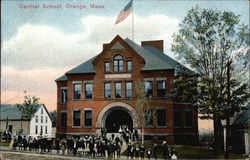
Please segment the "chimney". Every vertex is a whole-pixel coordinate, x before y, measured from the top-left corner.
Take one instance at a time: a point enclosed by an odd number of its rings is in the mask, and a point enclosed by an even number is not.
[[[161,40],[155,40],[153,41],[143,41],[141,42],[141,46],[150,46],[154,47],[162,52],[163,52],[163,42],[165,41]]]
[[[110,44],[108,43],[104,43],[103,46],[103,50]]]

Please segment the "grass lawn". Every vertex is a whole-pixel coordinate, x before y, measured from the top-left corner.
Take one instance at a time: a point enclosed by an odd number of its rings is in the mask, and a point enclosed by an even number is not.
[[[196,146],[178,145],[170,145],[170,147],[175,149],[176,153],[178,158],[184,159],[223,159],[224,157],[224,153],[222,152],[216,153],[212,150],[210,150],[207,148]],[[242,159],[246,158],[245,156],[237,154],[230,154],[230,159]],[[153,151],[153,143],[145,143],[145,147],[146,151],[150,146]],[[162,150],[159,146],[159,149],[158,158],[162,158]],[[127,155],[127,152],[124,152],[123,155]]]
[[[1,142],[0,140],[0,146],[7,146],[8,147],[10,143],[8,142]]]

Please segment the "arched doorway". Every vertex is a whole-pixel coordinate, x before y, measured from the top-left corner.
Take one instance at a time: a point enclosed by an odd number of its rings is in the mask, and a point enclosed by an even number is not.
[[[114,103],[110,103],[103,107],[102,109],[98,114],[96,124],[96,133],[100,134],[101,133],[101,129],[106,128],[106,119],[111,112],[115,110],[121,110],[127,112],[130,116],[132,120],[132,122],[133,128],[137,128],[138,126],[136,119],[136,112],[132,106],[126,103],[120,102],[112,102]]]
[[[119,131],[120,126],[126,125],[131,131],[133,127],[133,121],[131,115],[125,110],[120,109],[118,108],[114,108],[114,109],[110,111],[107,115],[105,122],[105,128],[106,128],[108,133],[115,133]]]

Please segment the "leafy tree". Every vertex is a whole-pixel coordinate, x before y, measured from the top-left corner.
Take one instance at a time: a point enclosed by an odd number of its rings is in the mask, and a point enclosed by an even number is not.
[[[221,118],[225,118],[225,111],[230,108],[230,112],[233,113],[239,110],[241,105],[247,102],[247,89],[244,81],[240,82],[237,78],[236,74],[247,69],[247,64],[250,62],[245,58],[247,54],[249,39],[249,31],[248,26],[240,23],[240,16],[228,11],[223,12],[211,9],[202,9],[197,6],[195,8],[191,8],[179,26],[180,28],[177,34],[173,34],[173,42],[171,48],[182,62],[189,65],[191,67],[200,75],[197,82],[197,95],[194,99],[202,116],[201,118],[209,119],[213,119],[214,127],[215,149],[218,150],[220,145],[219,140],[219,131],[221,124]],[[181,98],[185,97],[188,92],[188,84],[184,81],[182,82],[186,92],[178,92],[182,94]],[[230,63],[230,71],[227,68]],[[229,97],[228,91],[231,93]],[[231,74],[227,75],[229,71]]]
[[[34,97],[36,96],[31,97],[26,95],[24,97],[24,103],[22,104],[17,104],[17,106],[22,115],[22,118],[25,119],[31,119],[34,114],[38,109],[40,105],[39,104],[39,98]]]
[[[56,127],[56,118],[57,112],[58,111],[54,110],[50,112],[49,113],[52,119],[52,127]]]
[[[150,107],[148,99],[144,98],[146,97],[145,87],[144,89],[144,83],[142,81],[138,80],[136,84],[136,90],[137,96],[135,108],[136,113],[136,117],[138,124],[141,128],[142,144],[144,144],[144,127],[148,119],[149,120],[150,120],[150,116],[153,116],[150,112],[151,107]]]

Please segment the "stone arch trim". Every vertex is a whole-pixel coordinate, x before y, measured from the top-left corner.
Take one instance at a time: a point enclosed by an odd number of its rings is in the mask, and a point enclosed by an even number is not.
[[[96,128],[102,128],[104,127],[106,118],[108,114],[112,111],[117,109],[121,109],[127,111],[130,115],[133,121],[133,128],[138,127],[136,119],[136,114],[135,116],[136,112],[135,110],[131,105],[121,102],[113,102],[108,104],[104,107],[103,108],[99,113],[97,117],[96,126]]]

